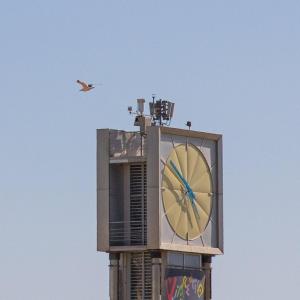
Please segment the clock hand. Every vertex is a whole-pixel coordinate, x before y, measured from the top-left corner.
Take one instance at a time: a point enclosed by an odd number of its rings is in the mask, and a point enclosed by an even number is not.
[[[177,176],[178,179],[178,176],[180,180],[183,184],[187,191],[189,199],[190,199],[193,209],[198,219],[200,218],[198,210],[195,203],[196,198],[195,195],[192,190],[189,184],[188,183],[179,171],[176,166],[172,160],[170,160],[170,164],[172,167],[172,168]]]
[[[181,174],[172,160],[170,160],[170,164],[172,167],[172,168],[179,179],[180,179],[181,183],[183,183],[184,186],[188,192],[189,197],[191,201],[193,201],[195,200],[195,196],[191,188],[188,183],[185,179]]]
[[[197,208],[195,202],[194,198],[193,201],[191,201],[192,206],[195,213],[198,219],[200,219],[200,216]]]
[[[177,171],[176,173],[175,169],[168,164],[166,162],[162,161],[164,164],[172,173],[179,182],[181,184],[181,188],[182,188],[186,189],[186,187],[183,181],[182,182],[182,177],[180,177],[180,174],[178,170]]]

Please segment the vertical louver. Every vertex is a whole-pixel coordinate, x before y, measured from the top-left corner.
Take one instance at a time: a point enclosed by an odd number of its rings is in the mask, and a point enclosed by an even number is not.
[[[146,206],[147,187],[146,184],[146,164],[141,163],[139,164],[131,164],[130,167],[130,233],[131,245],[145,245],[147,241],[146,233],[147,229],[146,218],[147,220],[146,213],[147,215]]]
[[[131,254],[130,266],[131,270],[130,287],[130,300],[152,300],[152,267],[150,254],[147,252],[135,252]]]
[[[119,165],[112,165],[110,168],[110,230],[110,246],[143,246],[147,244],[147,179],[146,163],[133,163],[125,166]]]

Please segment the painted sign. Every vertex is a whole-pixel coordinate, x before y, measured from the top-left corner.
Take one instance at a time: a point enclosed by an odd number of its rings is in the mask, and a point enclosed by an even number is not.
[[[204,272],[199,270],[190,270],[172,269],[168,268],[166,270],[164,284],[163,300],[204,300],[204,289],[205,279]]]

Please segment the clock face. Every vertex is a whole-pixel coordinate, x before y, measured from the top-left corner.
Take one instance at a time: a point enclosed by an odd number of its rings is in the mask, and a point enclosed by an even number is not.
[[[170,225],[175,233],[181,238],[187,240],[192,240],[200,236],[204,231],[210,219],[212,208],[213,189],[211,172],[207,162],[202,153],[196,146],[187,143],[185,144],[179,144],[172,149],[166,161],[162,161],[164,165],[162,177],[162,199],[164,208],[164,212]]]

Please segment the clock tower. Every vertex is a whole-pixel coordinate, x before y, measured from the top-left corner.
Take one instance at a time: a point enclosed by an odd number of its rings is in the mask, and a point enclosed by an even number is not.
[[[150,103],[150,116],[144,115],[144,99],[138,99],[138,108],[134,114],[129,106],[129,112],[135,115],[135,124],[141,130],[130,132],[121,130],[97,129],[97,250],[109,253],[110,263],[110,300],[175,300],[179,299],[204,300],[211,300],[211,261],[213,256],[223,254],[223,200],[222,177],[222,135],[190,130],[191,122],[186,123],[190,129],[169,128],[175,104],[164,100],[157,100]]]

